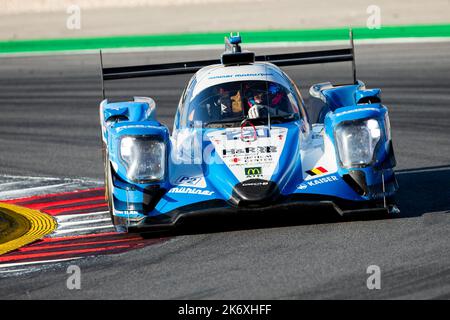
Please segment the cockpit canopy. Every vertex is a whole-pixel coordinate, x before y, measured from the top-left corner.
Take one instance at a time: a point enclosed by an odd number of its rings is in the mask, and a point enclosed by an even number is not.
[[[184,116],[188,127],[200,126],[205,127],[214,125],[238,123],[246,119],[251,118],[264,121],[270,117],[274,119],[298,119],[299,113],[299,105],[295,96],[285,87],[275,82],[259,80],[252,80],[250,81],[239,81],[223,83],[212,86],[205,89],[198,94],[189,102],[185,105],[184,112]],[[257,110],[256,117],[254,112],[248,112],[252,108]]]

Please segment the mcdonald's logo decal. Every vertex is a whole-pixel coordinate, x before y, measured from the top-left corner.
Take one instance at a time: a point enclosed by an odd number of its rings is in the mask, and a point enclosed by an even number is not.
[[[312,176],[320,175],[328,172],[325,168],[321,167],[318,167],[314,168],[310,170],[306,171],[306,173]]]
[[[245,168],[245,175],[248,176],[252,176],[261,175],[262,173],[262,168],[260,167],[252,167],[250,168]]]

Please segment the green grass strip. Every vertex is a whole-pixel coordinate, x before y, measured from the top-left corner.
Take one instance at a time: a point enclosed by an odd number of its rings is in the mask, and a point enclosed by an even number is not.
[[[229,33],[216,32],[214,33],[198,33],[176,34],[120,36],[87,38],[45,39],[41,40],[22,40],[0,41],[0,53],[11,53],[44,52],[103,49],[170,46],[199,45],[214,45],[223,44],[223,38]],[[348,40],[348,28],[335,28],[333,29],[282,30],[264,31],[247,31],[241,32],[244,43],[291,42]],[[370,29],[363,27],[353,28],[355,40],[370,39],[378,39],[424,37],[450,37],[450,23],[441,25],[419,25],[397,26],[383,26],[379,29]]]

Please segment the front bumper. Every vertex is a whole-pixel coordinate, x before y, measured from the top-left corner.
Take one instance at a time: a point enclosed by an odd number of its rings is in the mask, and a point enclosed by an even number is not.
[[[139,232],[168,229],[175,227],[181,222],[186,219],[197,217],[230,216],[230,219],[241,217],[246,214],[261,214],[269,212],[291,211],[296,214],[328,212],[334,212],[341,216],[350,216],[362,214],[388,214],[388,208],[383,206],[383,203],[371,201],[350,201],[337,198],[319,196],[315,195],[294,195],[266,206],[234,206],[223,200],[213,200],[201,202],[179,208],[168,213],[155,216],[150,216],[138,221],[128,221],[123,218],[115,217],[115,224],[125,226],[129,232]],[[393,199],[387,199],[387,204],[393,203]]]

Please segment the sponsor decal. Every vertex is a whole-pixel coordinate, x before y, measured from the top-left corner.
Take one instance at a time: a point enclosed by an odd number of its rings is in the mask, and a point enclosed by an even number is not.
[[[212,76],[207,79],[213,80],[214,79],[219,79],[230,78],[234,76],[232,75],[219,75],[215,76]]]
[[[254,147],[233,148],[227,149],[221,149],[222,157],[225,162],[229,167],[240,166],[252,166],[259,165],[265,166],[274,163],[273,157],[278,151],[277,146],[256,146]]]
[[[332,182],[338,181],[338,177],[336,175],[332,175],[326,177],[318,178],[308,181],[306,181],[301,184],[297,187],[297,189],[304,190],[308,188],[308,187],[312,187],[318,185],[327,183]]]
[[[176,186],[191,187],[202,188],[202,189],[207,187],[206,181],[203,175],[191,175],[193,176],[187,175],[181,175],[176,178],[176,180],[172,180],[171,183]]]
[[[218,79],[239,78],[244,77],[262,77],[273,76],[273,74],[271,73],[244,73],[240,74],[226,74],[211,76],[207,78],[211,80]]]
[[[235,79],[236,78],[241,77],[262,77],[273,76],[273,74],[271,73],[244,73],[242,74],[234,74]]]
[[[172,193],[189,194],[202,195],[206,196],[210,196],[214,194],[214,192],[213,191],[203,190],[195,188],[187,187],[175,187],[171,189],[170,189],[168,193]]]
[[[201,181],[202,177],[194,177],[184,176],[180,176],[176,181],[175,183],[178,185],[196,185]]]
[[[226,132],[227,140],[237,140],[242,138],[242,136],[247,137],[253,137],[255,133],[255,129],[251,127],[244,127],[240,129],[236,129],[228,130]],[[260,128],[256,128],[256,137],[258,138],[269,137],[269,132],[268,128],[264,127]]]
[[[303,190],[307,188],[307,185],[304,183],[300,184],[297,188],[298,189]]]
[[[242,130],[240,139],[244,142],[253,142],[257,140],[258,138],[256,131],[255,129],[253,132],[252,132],[248,130]]]
[[[267,180],[272,176],[278,164],[279,159],[285,144],[288,130],[285,128],[272,127],[269,131],[269,127],[251,127],[245,126],[241,128],[228,128],[224,130],[209,132],[208,137],[213,144],[217,155],[240,182],[255,178]],[[256,128],[257,140],[252,142],[248,142],[241,140],[243,133],[245,141],[246,134],[255,133]],[[246,174],[246,168],[261,168],[262,172],[258,175]],[[217,143],[219,139],[221,143]]]
[[[268,185],[269,182],[267,181],[256,181],[252,182],[244,182],[243,181],[242,186],[248,187],[249,186],[264,186]]]
[[[228,154],[237,155],[242,155],[253,154],[264,153],[262,154],[269,153],[273,153],[277,152],[277,147],[275,146],[258,146],[254,147],[236,148],[227,149],[223,149],[222,152],[223,156],[230,155]]]
[[[252,167],[248,168],[244,168],[246,177],[255,177],[262,176],[262,167]]]
[[[307,174],[311,176],[321,175],[326,173],[328,172],[325,168],[321,167],[317,167],[315,168],[314,168],[310,170],[306,171]]]

